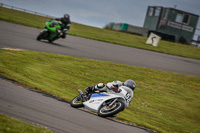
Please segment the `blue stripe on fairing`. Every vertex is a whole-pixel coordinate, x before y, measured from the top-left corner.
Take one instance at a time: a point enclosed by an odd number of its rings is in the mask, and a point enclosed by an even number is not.
[[[99,97],[110,96],[108,95],[99,93],[96,93],[92,94],[91,98],[94,97]]]

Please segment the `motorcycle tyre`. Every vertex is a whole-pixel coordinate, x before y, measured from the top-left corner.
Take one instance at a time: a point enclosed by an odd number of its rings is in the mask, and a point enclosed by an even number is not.
[[[48,40],[49,43],[53,43],[53,41],[52,40]]]
[[[77,101],[74,101],[78,99],[76,98],[81,98],[81,95],[79,95],[75,97],[70,103],[71,106],[75,108],[85,107],[84,106],[82,102],[80,103],[74,103]]]
[[[49,39],[48,42],[51,43],[52,43],[56,40],[60,38],[58,37],[54,37],[53,39]]]
[[[117,108],[119,109],[112,111],[114,112],[102,113],[101,112],[102,107],[105,107],[103,105],[100,107],[97,114],[99,115],[97,116],[106,117],[113,116],[124,110],[125,106],[125,104],[123,100],[120,99],[116,101],[116,102],[120,103],[120,107]]]
[[[39,41],[44,38],[44,34],[45,35],[47,31],[43,30],[45,31],[43,31],[38,35],[36,39]]]

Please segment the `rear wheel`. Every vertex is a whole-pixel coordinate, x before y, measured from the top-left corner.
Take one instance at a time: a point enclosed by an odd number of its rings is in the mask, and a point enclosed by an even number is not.
[[[102,105],[99,109],[98,111],[98,115],[102,117],[107,117],[115,115],[124,109],[125,105],[124,101],[120,99],[118,99],[112,106],[112,107],[107,106],[109,105],[108,102],[110,101],[108,101],[103,104]]]
[[[75,108],[79,108],[85,106],[83,104],[81,95],[79,95],[75,97],[70,103],[71,106]]]

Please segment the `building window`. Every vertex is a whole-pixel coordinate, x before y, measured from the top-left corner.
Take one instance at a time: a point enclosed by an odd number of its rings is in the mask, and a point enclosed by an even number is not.
[[[187,24],[189,24],[190,16],[191,15],[180,13],[178,13],[176,17],[176,18],[175,22]]]
[[[149,7],[148,12],[148,16],[159,16],[161,11],[161,8],[159,7]]]
[[[155,7],[155,11],[154,16],[159,16],[160,14],[161,8],[157,7],[156,9]]]
[[[183,20],[184,25],[185,24],[189,24],[190,15],[186,14],[185,13]]]
[[[169,9],[165,9],[163,19],[167,19],[168,15]]]
[[[179,13],[178,13],[176,17],[176,20],[175,21],[179,23],[182,23],[183,19],[183,14]]]
[[[148,10],[148,16],[153,16],[154,10],[153,6],[152,8],[151,6]]]

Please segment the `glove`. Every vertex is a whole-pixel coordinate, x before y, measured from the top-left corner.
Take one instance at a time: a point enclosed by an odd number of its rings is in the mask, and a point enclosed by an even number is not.
[[[88,93],[93,92],[94,88],[94,86],[90,86],[86,88],[85,88],[84,92],[87,94],[90,94]]]
[[[110,89],[117,93],[119,92],[117,87],[113,86],[111,86]]]

